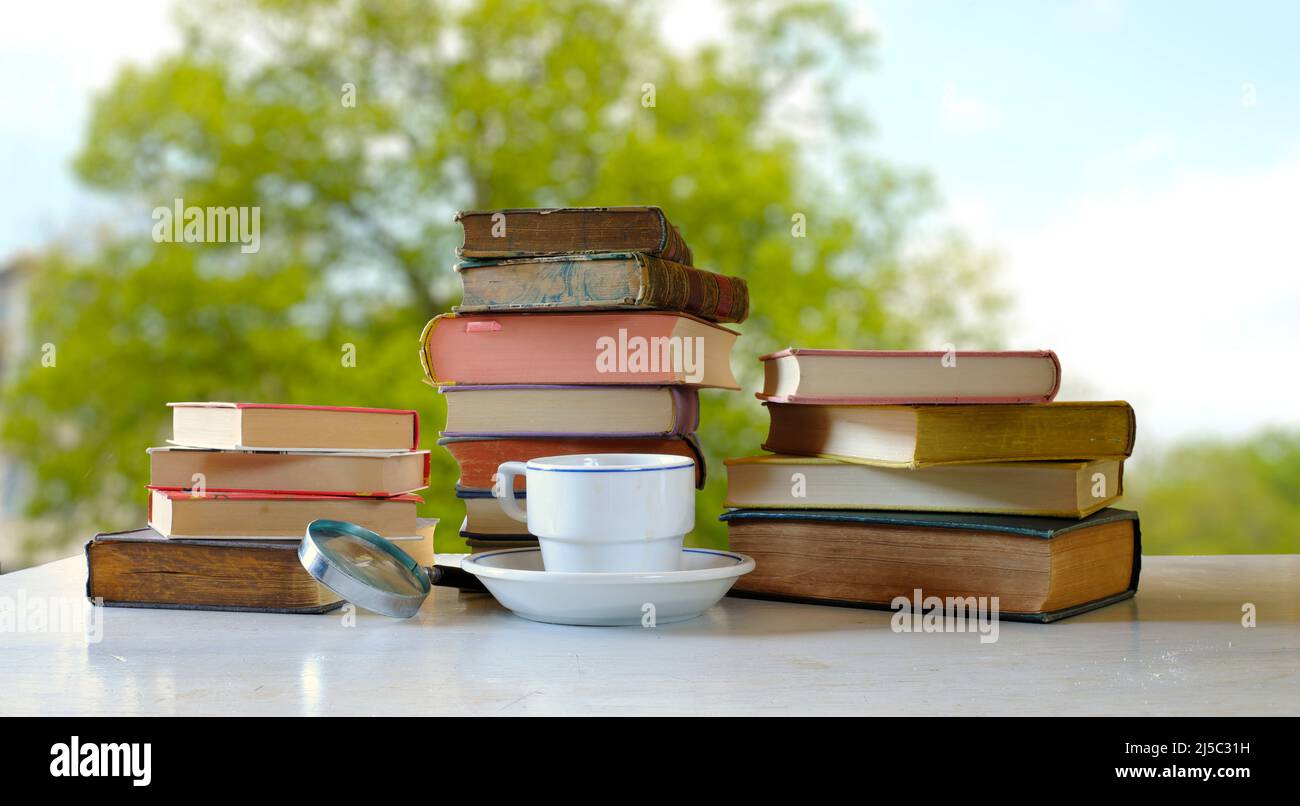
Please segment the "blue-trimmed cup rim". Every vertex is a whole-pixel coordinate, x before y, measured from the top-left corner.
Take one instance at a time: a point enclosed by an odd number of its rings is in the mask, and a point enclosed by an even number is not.
[[[696,463],[693,459],[674,454],[622,453],[606,453],[602,454],[575,454],[540,457],[528,460],[525,467],[529,470],[556,472],[634,472],[663,471],[681,469],[694,469]]]

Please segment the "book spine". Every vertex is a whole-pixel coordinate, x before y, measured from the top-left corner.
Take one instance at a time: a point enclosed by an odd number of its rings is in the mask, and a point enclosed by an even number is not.
[[[661,244],[659,249],[654,253],[663,258],[688,266],[693,266],[693,255],[677,229],[668,220],[662,210],[657,210],[662,231]]]
[[[639,255],[643,274],[643,287],[638,301],[649,307],[686,313],[711,321],[729,323],[743,322],[748,317],[749,301],[747,285],[743,279],[701,270],[683,264],[649,255]]]

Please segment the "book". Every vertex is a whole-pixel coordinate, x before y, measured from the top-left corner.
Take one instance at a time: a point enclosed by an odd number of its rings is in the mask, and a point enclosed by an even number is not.
[[[378,450],[387,451],[416,450],[419,438],[419,417],[416,411],[347,407],[213,402],[177,402],[167,404],[173,410],[173,444],[186,447],[232,450]]]
[[[559,254],[614,252],[640,252],[692,266],[692,254],[685,242],[660,208],[651,206],[524,208],[458,212],[456,218],[464,230],[464,243],[456,252],[463,257],[498,258]]]
[[[430,451],[363,452],[239,451],[171,447],[147,449],[150,460],[150,487],[157,489],[190,490],[196,487],[195,474],[201,474],[204,489],[209,492],[238,491],[296,493],[319,493],[387,497],[416,491],[428,486],[430,467]]]
[[[699,423],[699,403],[697,390],[675,386],[542,386],[503,385],[499,386],[444,386],[439,390],[445,397],[447,409],[446,426],[441,436],[563,436],[577,434],[621,436],[659,436],[687,434],[696,431]]]
[[[418,496],[409,494],[387,498],[363,498],[350,496],[285,494],[253,492],[209,492],[200,497],[181,491],[151,489],[148,525],[166,537],[233,539],[301,539],[305,534],[307,525],[313,520],[328,519],[352,522],[386,537],[412,537],[418,534],[416,507],[423,500]]]
[[[786,403],[886,404],[891,403],[1044,403],[1053,400],[1060,386],[1060,363],[1052,351],[959,352],[927,351],[871,351],[790,348],[761,357],[765,374],[763,391],[757,394],[760,399]]]
[[[727,484],[726,506],[744,508],[904,510],[1018,514],[1081,518],[1109,505],[1122,494],[1122,462],[1114,459],[1085,462],[1019,462],[931,466],[917,469],[880,467],[821,458],[772,455],[726,460]]]
[[[439,439],[438,445],[445,448],[458,463],[460,470],[459,485],[469,488],[490,488],[499,465],[508,461],[525,461],[541,457],[572,454],[609,453],[640,453],[678,455],[694,459],[696,467],[696,487],[702,489],[707,479],[707,468],[703,453],[693,434],[648,438],[602,437],[581,435],[562,437],[523,437],[497,438],[453,437]],[[525,477],[521,475],[516,478],[516,490],[523,490],[526,485]]]
[[[474,537],[465,537],[465,542],[470,551],[471,556],[491,551],[519,548],[535,548],[539,545],[536,539],[529,539],[525,540],[502,538],[486,539]],[[460,534],[465,535],[464,526]]]
[[[684,314],[647,312],[597,312],[582,314],[550,313],[517,313],[486,315],[443,314],[429,321],[421,337],[421,357],[428,382],[435,384],[478,385],[525,384],[593,384],[682,385],[739,389],[730,367],[730,356],[737,332]]]
[[[455,266],[463,285],[463,301],[453,310],[463,313],[528,310],[552,311],[629,309],[674,311],[691,314],[710,321],[743,323],[749,311],[748,287],[743,279],[714,273],[642,253],[573,254],[499,260],[466,260]]]
[[[1140,572],[1140,526],[1136,512],[1105,508],[1081,520],[994,515],[830,510],[773,510],[743,509],[725,513],[731,549],[755,558],[756,570],[737,581],[732,595],[888,609],[897,596],[912,599],[917,588],[927,597],[998,597],[1001,618],[1049,622],[1129,598],[1136,591]]]
[[[87,569],[87,596],[107,606],[254,611],[286,613],[322,613],[338,608],[344,601],[314,579],[300,566],[297,541],[197,541],[168,538],[149,528],[95,535],[85,546]]]
[[[1130,456],[1135,436],[1134,410],[1125,402],[1058,402],[1036,405],[800,405],[765,402],[772,420],[764,449],[775,453],[821,456],[878,465],[911,468],[943,464],[1010,461],[1120,459]]]
[[[522,542],[536,539],[528,532],[526,524],[512,518],[504,512],[490,489],[475,489],[457,486],[456,495],[465,506],[466,514],[460,532],[461,537],[487,541],[504,539],[510,542]],[[526,497],[524,491],[518,491],[513,494],[522,502]]]

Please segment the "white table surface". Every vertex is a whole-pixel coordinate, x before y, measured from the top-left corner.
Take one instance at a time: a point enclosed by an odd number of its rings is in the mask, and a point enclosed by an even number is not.
[[[1300,555],[1147,558],[1136,599],[1051,625],[1002,622],[997,643],[981,645],[976,634],[895,634],[887,612],[728,599],[694,621],[651,629],[566,627],[533,623],[515,617],[487,597],[438,588],[417,617],[403,622],[359,612],[350,628],[339,614],[311,616],[103,608],[102,641],[90,643],[83,632],[0,632],[0,714],[184,714],[189,715],[362,714],[1300,714]],[[17,605],[41,597],[83,597],[84,559],[76,557],[0,577],[0,596]],[[1241,626],[1244,602],[1257,605],[1257,627]]]

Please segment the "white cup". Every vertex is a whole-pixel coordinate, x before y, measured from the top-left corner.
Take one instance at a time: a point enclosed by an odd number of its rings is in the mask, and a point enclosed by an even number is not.
[[[549,571],[589,572],[630,571],[678,571],[684,537],[694,526],[695,467],[693,459],[675,455],[641,454],[580,454],[537,458],[525,462],[502,462],[492,491],[507,515],[528,525],[528,531],[539,539],[544,568]],[[526,511],[514,497],[514,478],[521,474],[526,475]]]

